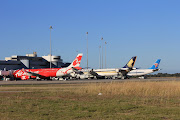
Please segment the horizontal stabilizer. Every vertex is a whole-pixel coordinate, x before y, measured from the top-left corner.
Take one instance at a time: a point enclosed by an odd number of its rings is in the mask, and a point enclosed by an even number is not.
[[[153,69],[154,73],[156,71],[162,70],[160,69]]]
[[[72,67],[73,71],[77,74],[81,74],[79,75],[83,74],[85,74],[81,71],[78,70],[82,68],[78,67],[79,68],[76,67]]]

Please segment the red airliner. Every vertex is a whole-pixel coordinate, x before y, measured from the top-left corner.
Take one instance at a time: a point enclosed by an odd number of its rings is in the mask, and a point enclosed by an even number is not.
[[[63,68],[50,68],[34,69],[27,69],[15,70],[13,73],[14,78],[20,78],[21,80],[25,80],[33,78],[36,79],[54,77],[61,77],[66,75],[72,72],[73,72],[74,69],[80,69],[79,65],[80,66],[81,59],[83,55],[81,52],[80,54],[78,54],[74,61],[67,67]]]

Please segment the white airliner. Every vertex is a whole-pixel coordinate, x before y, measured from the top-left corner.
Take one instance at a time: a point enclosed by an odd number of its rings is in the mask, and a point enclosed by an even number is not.
[[[153,66],[147,69],[135,69],[130,71],[127,75],[128,76],[144,76],[144,75],[152,73],[156,71],[159,71],[161,69],[158,69],[158,67],[160,63],[161,59],[158,59]],[[140,77],[143,78],[145,77]]]
[[[71,75],[76,77],[77,78],[81,79],[94,78],[98,78],[96,79],[103,78],[113,78],[111,79],[121,78],[123,79],[127,74],[134,66],[137,56],[133,56],[135,57],[132,57],[128,63],[122,68],[118,68],[102,69],[88,69],[90,70],[84,69],[80,70],[80,74],[72,73]]]

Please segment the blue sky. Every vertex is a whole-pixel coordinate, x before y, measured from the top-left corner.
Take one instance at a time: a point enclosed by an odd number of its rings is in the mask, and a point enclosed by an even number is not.
[[[49,54],[49,50],[50,32],[49,28],[52,24],[53,29],[52,32],[52,51],[53,55],[60,55],[65,62],[70,62],[74,59],[78,52],[84,53],[81,66],[86,67],[86,32],[88,32],[89,56],[89,66],[93,68],[98,68],[99,64],[99,46],[102,45],[101,36],[107,43],[107,68],[116,68],[123,67],[132,56],[137,56],[135,67],[145,68],[149,68],[158,58],[162,59],[160,66],[162,72],[174,73],[180,71],[180,66],[179,61],[180,57],[179,53],[180,39],[180,1],[178,0],[121,0],[52,0],[31,0],[27,1],[23,0],[0,0],[1,7],[0,8],[0,21],[1,25],[0,30],[0,38],[1,44],[0,51],[0,59],[2,60],[6,57],[14,55],[24,55],[27,53],[37,52],[38,56],[47,55]]]

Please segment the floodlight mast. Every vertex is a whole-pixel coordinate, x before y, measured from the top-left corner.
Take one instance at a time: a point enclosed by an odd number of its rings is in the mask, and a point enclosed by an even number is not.
[[[52,61],[52,57],[51,56],[52,56],[52,52],[51,41],[51,30],[53,29],[51,25],[49,29],[50,29],[50,69],[52,68],[51,61]]]
[[[107,68],[106,63],[106,48],[107,42],[105,42],[105,68]]]
[[[87,70],[88,68],[88,32],[86,32],[87,38]]]
[[[102,42],[102,70],[103,68],[103,37],[101,38]]]

